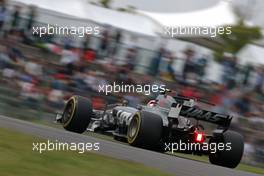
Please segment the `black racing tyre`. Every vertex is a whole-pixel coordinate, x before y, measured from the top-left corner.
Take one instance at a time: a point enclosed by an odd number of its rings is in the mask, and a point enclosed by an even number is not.
[[[93,111],[92,106],[92,104],[90,100],[86,98],[78,96],[74,96],[70,98],[66,104],[62,117],[62,122],[63,126],[66,130],[78,133],[82,133],[85,132],[90,122],[90,120],[92,116]]]
[[[128,125],[127,138],[129,145],[145,148],[151,149],[155,150],[159,144],[161,140],[162,136],[162,120],[160,116],[156,114],[149,112],[145,111],[141,111],[141,112],[136,113],[131,120],[130,124]]]
[[[243,137],[239,133],[232,131],[226,131],[226,133],[225,131],[221,140],[219,140],[212,138],[209,143],[216,142],[214,143],[219,143],[221,142],[225,144],[226,147],[227,143],[231,144],[230,145],[229,150],[226,149],[222,151],[218,151],[215,153],[210,153],[209,155],[209,159],[210,163],[217,165],[223,166],[224,167],[235,168],[240,162],[243,155],[244,147],[244,141]]]

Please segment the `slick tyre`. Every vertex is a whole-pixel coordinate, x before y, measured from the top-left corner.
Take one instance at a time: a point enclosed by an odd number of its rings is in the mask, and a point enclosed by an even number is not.
[[[92,116],[93,111],[92,109],[92,105],[90,100],[86,98],[78,96],[72,96],[67,102],[65,106],[64,111],[62,117],[62,121],[63,127],[67,130],[72,132],[81,133],[85,132],[90,122],[90,120]]]
[[[136,113],[131,120],[131,121],[128,127],[127,137],[129,145],[155,150],[155,148],[157,148],[160,143],[162,136],[162,120],[159,115],[149,112],[145,111],[141,111],[141,112]]]
[[[243,155],[244,147],[244,142],[243,138],[239,133],[232,131],[226,131],[223,135],[223,136],[221,140],[212,138],[210,141],[210,143],[224,143],[225,146],[229,146],[228,148],[224,148],[226,149],[221,151],[216,151],[216,153],[210,153],[209,156],[209,160],[212,164],[219,165],[224,167],[235,168],[240,162]]]

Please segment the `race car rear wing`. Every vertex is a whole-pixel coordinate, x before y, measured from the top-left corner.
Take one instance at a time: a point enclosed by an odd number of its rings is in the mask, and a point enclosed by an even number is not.
[[[196,104],[196,102],[202,102],[210,105],[214,105],[204,100],[199,100],[192,98],[177,96],[173,97],[176,101],[176,103],[173,103],[171,106],[170,114],[174,114],[175,116],[173,117],[180,116],[181,116],[189,118],[193,118],[197,120],[200,120],[205,121],[219,125],[221,127],[228,128],[230,125],[232,118],[232,116],[221,114],[214,112],[209,111],[204,109],[199,108]]]
[[[182,105],[180,113],[180,116],[183,116],[189,118],[193,118],[197,120],[200,120],[205,121],[219,125],[223,127],[229,127],[232,119],[232,116],[221,114],[214,112],[213,112],[198,108],[199,107],[190,107]]]

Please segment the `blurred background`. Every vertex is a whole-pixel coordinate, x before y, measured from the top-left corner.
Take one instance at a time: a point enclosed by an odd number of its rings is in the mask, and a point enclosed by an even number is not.
[[[130,106],[135,106],[140,103],[145,103],[157,95],[146,96],[142,94],[134,93],[123,94],[119,93],[113,94],[107,96],[98,92],[98,85],[108,85],[114,82],[126,84],[164,84],[169,88],[176,90],[178,95],[208,100],[216,106],[205,107],[213,111],[234,115],[231,128],[243,134],[245,138],[245,152],[243,163],[263,167],[264,157],[264,44],[263,36],[264,30],[264,14],[261,10],[264,6],[264,2],[260,0],[236,1],[207,0],[199,1],[189,0],[159,1],[150,3],[146,1],[97,0],[63,0],[54,1],[46,0],[20,0],[14,1],[0,0],[0,114],[31,121],[43,120],[49,122],[54,121],[55,113],[63,110],[64,101],[74,94],[83,95],[92,99],[94,108],[101,109],[107,103],[118,102],[123,99],[127,99]],[[162,34],[163,26],[168,24],[180,26],[192,26],[196,25],[212,27],[219,26],[232,26],[232,34],[218,36],[214,38],[195,37],[177,38],[168,38]],[[33,34],[32,27],[47,26],[47,24],[62,26],[100,26],[100,35],[87,35],[83,37],[45,34],[42,38]]]

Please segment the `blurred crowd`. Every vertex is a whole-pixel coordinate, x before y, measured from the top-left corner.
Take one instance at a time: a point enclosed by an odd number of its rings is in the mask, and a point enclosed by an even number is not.
[[[264,139],[259,136],[251,136],[260,133],[264,126],[264,65],[255,66],[251,65],[241,66],[235,56],[226,53],[220,61],[222,71],[221,82],[208,82],[205,78],[210,57],[198,57],[194,48],[186,48],[183,52],[183,58],[178,58],[176,54],[162,47],[153,52],[155,53],[145,74],[139,74],[136,70],[139,57],[139,49],[135,40],[132,45],[126,45],[126,50],[121,63],[116,57],[120,51],[120,46],[124,46],[122,30],[117,29],[110,31],[106,27],[98,39],[97,49],[91,48],[93,36],[86,35],[82,40],[82,45],[78,47],[72,45],[74,38],[63,37],[58,40],[55,36],[47,35],[41,38],[32,34],[32,27],[36,22],[38,11],[37,7],[31,6],[26,9],[28,16],[21,18],[21,6],[7,7],[5,1],[0,0],[0,32],[1,36],[0,49],[0,72],[1,76],[0,85],[18,91],[18,96],[13,98],[19,99],[30,108],[36,110],[43,108],[50,113],[63,108],[65,100],[74,94],[89,96],[93,102],[94,108],[103,109],[105,104],[127,99],[130,106],[135,106],[140,103],[144,103],[156,96],[154,95],[146,97],[142,94],[132,93],[117,93],[107,96],[98,93],[98,85],[108,85],[114,82],[125,84],[163,84],[176,91],[178,95],[205,100],[215,105],[209,108],[217,112],[234,115],[233,128],[252,135],[246,135],[246,145],[245,150],[247,158],[256,156],[253,160],[248,158],[248,162],[258,161],[263,163],[264,159],[263,148]],[[173,65],[180,59],[184,61],[181,75]],[[250,131],[245,131],[244,126]],[[258,153],[258,155],[251,154]]]

